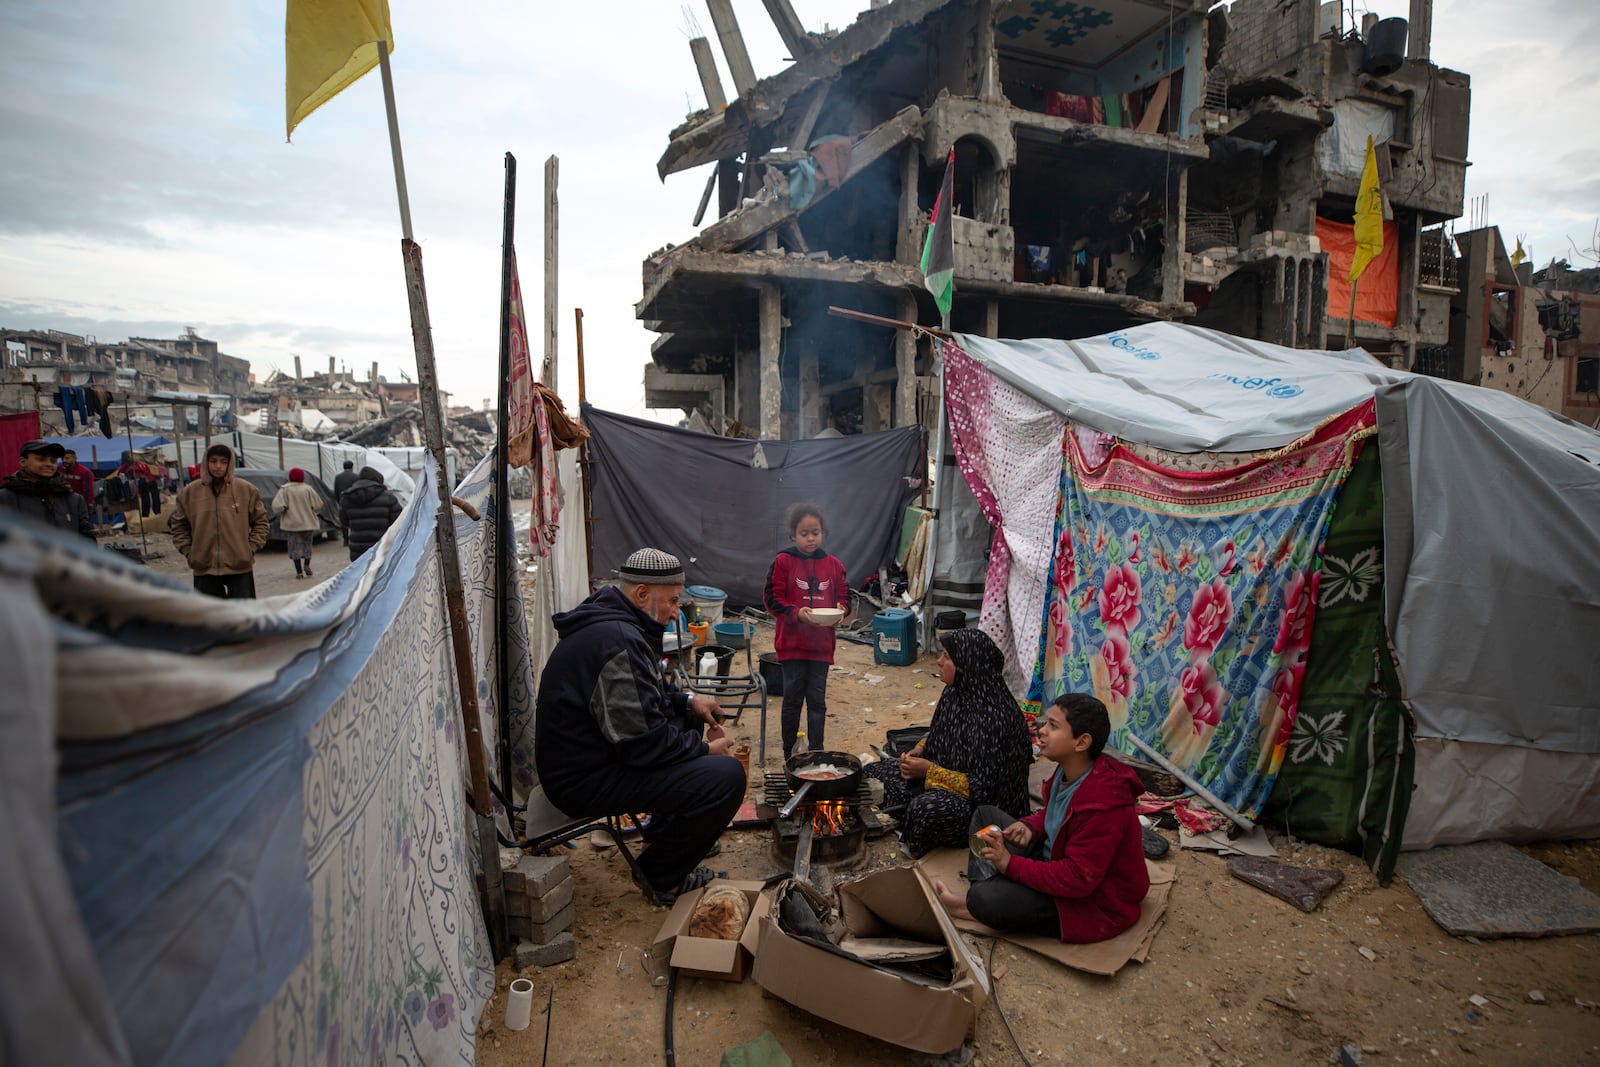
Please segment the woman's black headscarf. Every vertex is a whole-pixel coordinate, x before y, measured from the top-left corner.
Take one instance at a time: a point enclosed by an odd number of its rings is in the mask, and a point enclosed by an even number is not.
[[[937,765],[967,774],[972,804],[995,804],[1016,818],[1028,813],[1027,774],[1033,760],[1032,743],[1026,718],[1003,680],[1003,655],[988,635],[975,628],[940,634],[940,642],[956,669],[955,680],[943,690],[932,720],[924,755]]]

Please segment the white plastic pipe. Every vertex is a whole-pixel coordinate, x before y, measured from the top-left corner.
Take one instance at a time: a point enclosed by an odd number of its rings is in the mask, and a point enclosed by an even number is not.
[[[527,1028],[530,1024],[532,999],[534,986],[530,979],[518,978],[511,983],[506,1008],[505,1025],[508,1030],[519,1031]]]

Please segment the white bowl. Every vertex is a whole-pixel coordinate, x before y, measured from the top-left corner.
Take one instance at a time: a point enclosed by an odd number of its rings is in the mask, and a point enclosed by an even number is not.
[[[810,613],[813,621],[822,625],[836,625],[842,620],[845,614],[844,609],[836,608],[811,608]]]

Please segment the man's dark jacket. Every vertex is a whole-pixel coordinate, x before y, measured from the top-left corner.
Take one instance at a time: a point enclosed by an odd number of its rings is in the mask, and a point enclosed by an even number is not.
[[[59,473],[48,479],[38,478],[19,470],[0,485],[0,506],[45,523],[64,531],[77,533],[91,540],[95,539],[94,526],[88,515],[88,507],[83,497],[72,490],[66,478]]]
[[[689,696],[676,690],[662,672],[662,626],[636,607],[615,587],[602,588],[571,611],[552,616],[560,639],[549,657],[540,680],[536,711],[535,756],[540,779],[550,799],[559,807],[578,799],[589,802],[599,773],[628,767],[657,769],[708,755],[710,749],[698,732],[684,727]]]
[[[344,492],[352,486],[358,479],[357,473],[353,470],[343,470],[334,478],[333,493],[336,501],[342,498]]]
[[[347,531],[351,558],[355,559],[377,543],[402,512],[402,507],[394,493],[386,488],[381,474],[370,468],[363,468],[358,479],[340,497],[342,527]]]

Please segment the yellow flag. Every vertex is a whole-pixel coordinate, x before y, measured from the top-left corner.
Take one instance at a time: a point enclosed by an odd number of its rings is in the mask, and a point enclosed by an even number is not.
[[[1382,202],[1375,151],[1370,134],[1367,141],[1366,158],[1356,201],[1354,220],[1355,250],[1348,279],[1353,286],[1371,261],[1379,256],[1383,249],[1383,225]]]
[[[377,41],[388,41],[391,54],[394,48],[387,0],[287,0],[286,21],[286,107],[288,135],[310,114],[378,64]]]
[[[1510,258],[1513,269],[1519,267],[1522,262],[1528,258],[1527,254],[1524,250],[1519,236],[1516,241],[1515,249]]]

